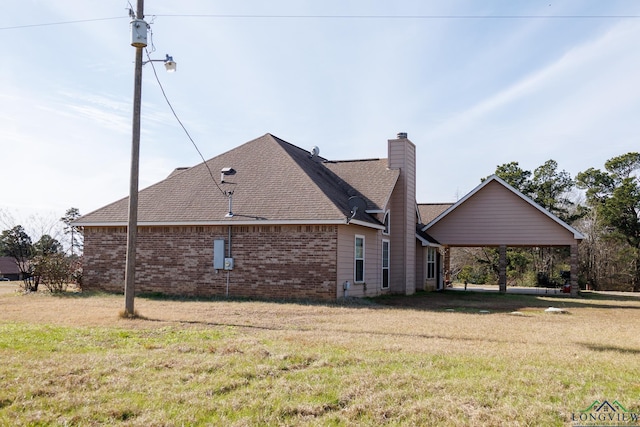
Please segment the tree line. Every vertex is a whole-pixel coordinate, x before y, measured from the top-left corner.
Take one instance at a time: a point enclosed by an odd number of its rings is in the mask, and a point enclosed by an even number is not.
[[[14,260],[19,271],[23,289],[30,292],[36,292],[41,284],[52,292],[60,292],[65,290],[70,282],[81,286],[82,274],[82,231],[71,223],[81,215],[77,208],[69,208],[60,220],[64,224],[63,233],[68,236],[69,247],[67,252],[60,241],[49,234],[44,234],[34,243],[22,225],[16,225],[3,231],[0,235],[0,256],[10,257]]]
[[[603,169],[590,168],[577,174],[573,179],[568,172],[558,169],[557,161],[549,160],[532,171],[522,169],[516,161],[497,166],[495,174],[506,182],[544,208],[584,234],[585,238],[579,245],[579,283],[592,289],[640,291],[640,152],[631,152],[606,160]],[[569,268],[567,248],[509,248],[507,255],[507,274],[511,284],[523,285],[556,286],[566,280],[566,272]],[[488,248],[458,250],[452,258],[452,272],[457,275],[458,280],[480,283],[497,281],[498,257],[496,249]]]

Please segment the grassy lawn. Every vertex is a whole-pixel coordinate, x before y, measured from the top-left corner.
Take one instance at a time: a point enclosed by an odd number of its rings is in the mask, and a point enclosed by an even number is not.
[[[154,426],[206,425],[225,426],[273,425],[487,425],[571,425],[574,417],[597,400],[621,403],[629,413],[640,413],[640,298],[590,293],[577,298],[447,292],[330,305],[247,301],[203,301],[137,297],[136,308],[144,319],[120,319],[118,313],[125,306],[122,295],[70,294],[65,296],[0,294],[0,425],[109,425]],[[549,305],[567,310],[566,314],[544,313]]]

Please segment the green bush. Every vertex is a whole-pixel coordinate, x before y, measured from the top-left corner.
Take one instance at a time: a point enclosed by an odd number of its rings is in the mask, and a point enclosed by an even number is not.
[[[46,287],[51,293],[57,293],[66,291],[69,281],[70,283],[72,265],[71,261],[66,255],[59,253],[54,254],[40,255],[35,257],[33,261],[34,273],[39,279],[39,283]]]

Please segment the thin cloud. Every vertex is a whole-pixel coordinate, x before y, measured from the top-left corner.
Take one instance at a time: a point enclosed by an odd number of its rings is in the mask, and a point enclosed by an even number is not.
[[[479,122],[486,116],[513,103],[544,89],[549,86],[568,84],[583,72],[588,65],[594,66],[598,64],[598,58],[607,57],[612,49],[619,50],[617,44],[630,42],[638,39],[638,27],[624,23],[618,25],[597,40],[582,44],[568,52],[555,62],[522,79],[518,82],[447,121],[441,126],[429,133],[430,139],[444,140],[449,133],[461,133],[470,126]],[[610,63],[602,61],[599,65],[603,67],[611,67]],[[600,105],[600,109],[606,110],[608,105]],[[610,83],[617,85],[618,81]]]

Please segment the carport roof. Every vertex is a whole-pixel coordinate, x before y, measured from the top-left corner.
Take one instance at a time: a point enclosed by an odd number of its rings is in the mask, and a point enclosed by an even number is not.
[[[449,207],[426,224],[422,229],[442,244],[469,245],[487,246],[501,244],[541,246],[548,244],[557,246],[569,240],[565,237],[548,237],[554,235],[570,233],[573,240],[581,240],[585,237],[578,231],[542,207],[497,176],[492,175],[457,202]]]

